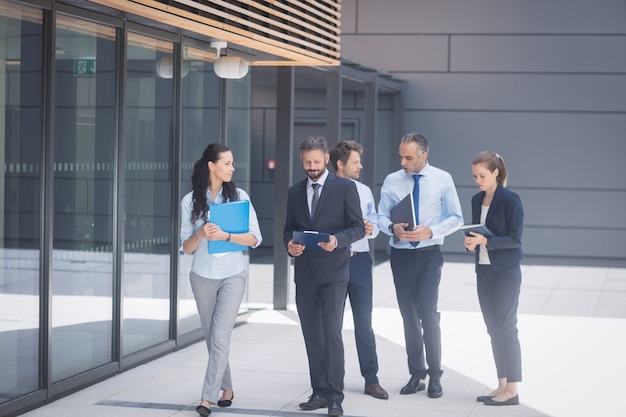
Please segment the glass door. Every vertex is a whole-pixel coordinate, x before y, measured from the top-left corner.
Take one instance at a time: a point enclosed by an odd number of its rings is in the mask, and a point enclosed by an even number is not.
[[[52,268],[51,272],[52,302],[51,366],[53,382],[57,382],[112,361],[113,263],[113,216],[114,164],[116,129],[116,29],[59,13],[56,18],[54,132],[53,146],[54,210]]]
[[[40,237],[42,130],[42,47],[43,41],[42,10],[21,4],[0,0],[0,159],[3,170],[0,176],[0,404],[37,390],[39,386],[39,365],[40,267]]]
[[[173,197],[172,163],[174,99],[173,88],[174,43],[131,32],[128,36],[126,90],[124,116],[124,204],[125,212],[122,286],[123,294],[122,354],[126,356],[168,340],[170,319],[171,295],[170,281],[173,207],[177,203]]]
[[[188,68],[183,72],[181,97],[182,103],[182,126],[180,194],[178,201],[191,190],[191,178],[194,162],[200,158],[208,143],[219,142],[220,122],[220,81],[213,71],[212,58],[207,50],[191,47],[185,47],[183,68]],[[182,251],[179,255],[178,286],[178,332],[180,336],[200,329],[200,321],[194,298],[189,281],[189,275],[191,268],[192,255],[185,255]]]

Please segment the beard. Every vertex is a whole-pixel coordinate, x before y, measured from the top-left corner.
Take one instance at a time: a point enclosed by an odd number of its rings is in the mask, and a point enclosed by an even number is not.
[[[325,170],[326,169],[322,169],[320,170],[306,170],[307,175],[312,181],[316,181],[318,179],[324,174]]]

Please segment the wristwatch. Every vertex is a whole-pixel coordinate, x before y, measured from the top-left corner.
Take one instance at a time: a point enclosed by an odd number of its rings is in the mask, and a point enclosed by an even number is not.
[[[227,242],[229,242],[231,239],[231,234],[232,233],[228,232],[228,235],[226,239],[224,240]]]
[[[389,232],[392,234],[394,233],[393,229],[394,223],[391,223],[388,227]]]

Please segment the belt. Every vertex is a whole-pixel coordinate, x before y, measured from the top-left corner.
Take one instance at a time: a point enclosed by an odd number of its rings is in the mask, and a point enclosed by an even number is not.
[[[404,248],[400,249],[392,247],[391,249],[393,250],[404,251],[410,251],[419,252],[426,251],[439,250],[439,249],[441,245],[435,244],[436,245],[425,246],[427,247],[414,248],[408,249],[410,248]]]
[[[356,256],[362,254],[368,253],[370,252],[365,252],[351,251],[350,253],[350,257]]]

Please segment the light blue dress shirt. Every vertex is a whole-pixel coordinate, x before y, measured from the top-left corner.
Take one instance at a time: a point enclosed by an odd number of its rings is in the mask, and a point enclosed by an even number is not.
[[[458,230],[463,223],[463,218],[460,203],[453,180],[450,174],[427,163],[425,167],[418,173],[422,175],[419,184],[420,188],[419,201],[419,223],[430,228],[433,234],[432,238],[419,242],[418,246],[414,247],[407,241],[400,241],[394,243],[392,234],[388,230],[391,223],[390,210],[408,194],[412,192],[415,183],[411,174],[407,174],[401,169],[388,175],[384,180],[381,190],[381,197],[378,209],[378,226],[385,234],[390,235],[389,244],[393,247],[400,249],[414,249],[443,244],[444,237]]]
[[[369,187],[356,180],[352,180],[355,182],[360,201],[360,205],[363,218],[367,220],[374,225],[374,228],[371,235],[367,235],[363,238],[351,244],[350,251],[361,252],[369,252],[370,249],[368,241],[369,239],[373,239],[378,235],[379,231],[377,223],[377,214],[373,195]]]
[[[208,254],[208,241],[203,238],[193,254],[192,269],[193,272],[203,277],[213,279],[223,279],[234,275],[246,269],[247,267],[247,260],[242,251],[231,252],[220,254]],[[181,229],[180,238],[181,244],[191,237],[198,230],[204,225],[203,219],[198,219],[193,223],[191,222],[192,204],[192,191],[185,195],[181,201]],[[256,212],[251,202],[250,204],[249,223],[249,232],[253,234],[257,239],[257,243],[251,248],[256,248],[261,244],[262,238]],[[213,204],[223,203],[222,189],[217,195],[214,201],[209,190],[207,190],[207,199],[209,206]],[[250,201],[250,198],[246,192],[238,188],[237,190],[240,200],[245,200]]]

